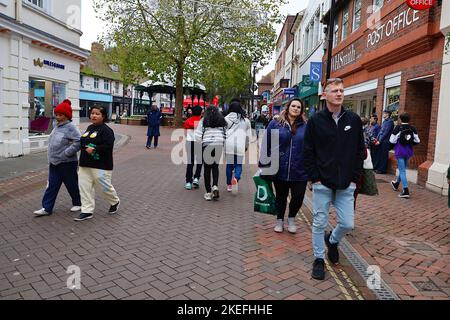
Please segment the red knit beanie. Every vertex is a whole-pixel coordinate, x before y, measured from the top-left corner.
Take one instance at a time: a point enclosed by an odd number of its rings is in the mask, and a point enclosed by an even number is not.
[[[66,99],[54,109],[54,114],[59,113],[65,115],[70,121],[72,118],[72,114],[71,101],[67,99]]]

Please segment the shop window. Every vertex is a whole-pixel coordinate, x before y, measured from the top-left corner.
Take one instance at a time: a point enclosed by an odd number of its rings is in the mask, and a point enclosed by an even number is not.
[[[360,26],[361,22],[361,0],[356,0],[354,1],[353,20],[353,31],[357,30]]]
[[[346,110],[348,110],[352,111],[356,113],[356,105],[355,101],[345,101],[343,104],[343,108]]]
[[[385,109],[390,111],[395,115],[398,111],[400,103],[400,86],[396,87],[386,89],[386,107]]]
[[[53,117],[53,109],[66,98],[66,86],[64,83],[60,83],[34,78],[30,78],[29,83],[29,102],[30,106],[29,113],[29,131],[30,135],[43,134],[49,134],[53,127],[52,121]]]
[[[343,40],[347,37],[348,33],[349,21],[349,8],[348,3],[344,8],[343,13],[342,30],[342,36],[341,40]]]
[[[94,78],[94,89],[98,89],[99,87],[99,78]]]
[[[53,108],[63,102],[66,97],[65,90],[66,92],[65,87],[66,87],[64,83],[61,83],[53,82],[53,87],[52,85],[53,92],[52,99],[53,105],[52,103]]]

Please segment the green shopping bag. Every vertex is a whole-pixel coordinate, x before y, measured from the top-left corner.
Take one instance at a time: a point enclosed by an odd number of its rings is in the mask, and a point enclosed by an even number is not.
[[[363,169],[363,175],[362,184],[360,189],[359,192],[361,194],[372,196],[378,195],[378,191],[376,179],[374,172],[370,169]]]
[[[260,177],[260,172],[258,172],[253,178],[256,187],[256,191],[254,197],[254,211],[266,214],[277,215],[276,202],[272,187],[272,183]]]

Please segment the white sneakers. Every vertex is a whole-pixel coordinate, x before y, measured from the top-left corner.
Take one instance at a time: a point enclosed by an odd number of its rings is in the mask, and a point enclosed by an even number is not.
[[[40,209],[33,212],[36,216],[40,216],[51,215],[51,213],[47,212],[44,207]],[[81,206],[74,206],[69,210],[72,212],[76,212],[81,210]]]
[[[296,233],[297,229],[296,225],[295,224],[295,218],[288,218],[288,232],[294,234]],[[284,221],[281,219],[277,219],[276,226],[275,224],[274,231],[278,233],[279,233],[283,232],[284,228]]]
[[[277,219],[277,221],[276,225],[274,229],[275,232],[279,233],[283,232],[283,220],[281,219]]]
[[[204,195],[204,199],[207,201],[211,201],[212,199],[212,193],[205,193]]]
[[[288,218],[288,232],[295,234],[297,229],[296,225],[295,224],[295,218]]]
[[[40,209],[35,211],[34,210],[34,214],[37,216],[43,216],[50,215],[52,214],[48,212],[43,208]]]
[[[212,197],[215,199],[219,198],[219,188],[217,186],[213,186],[212,189]]]

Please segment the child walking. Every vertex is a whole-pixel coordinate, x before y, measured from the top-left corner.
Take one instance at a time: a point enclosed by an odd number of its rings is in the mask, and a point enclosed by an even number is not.
[[[42,208],[33,213],[37,216],[44,216],[52,214],[56,198],[63,182],[72,198],[72,207],[70,211],[75,212],[81,209],[80,193],[79,193],[77,169],[78,165],[77,153],[80,148],[80,130],[71,122],[72,116],[71,100],[66,99],[54,109],[57,124],[49,136],[48,145],[49,174],[48,183],[42,202]]]
[[[202,108],[199,106],[195,106],[191,109],[192,113],[191,116],[185,121],[184,126],[186,130],[186,143],[187,159],[186,178],[185,189],[190,190],[194,187],[195,189],[199,188],[199,182],[201,174],[202,166],[202,161],[201,152],[202,154],[201,144],[195,142],[195,137],[194,135],[195,129],[201,119]],[[196,168],[194,176],[193,174],[193,170],[196,162]]]
[[[395,181],[391,181],[391,185],[394,191],[397,191],[401,182],[403,186],[403,192],[399,194],[399,198],[410,198],[410,194],[406,174],[406,170],[408,161],[413,155],[413,146],[421,142],[415,128],[409,124],[410,120],[410,117],[408,113],[404,112],[399,116],[401,124],[395,127],[390,137],[390,143],[394,144],[395,156],[397,160],[397,164],[399,171],[399,175]]]
[[[74,221],[82,221],[93,217],[95,206],[95,186],[100,188],[106,201],[110,204],[109,213],[112,214],[117,213],[120,201],[114,188],[111,182],[113,166],[113,150],[115,137],[112,129],[106,125],[107,119],[106,108],[94,105],[90,111],[90,118],[92,123],[81,137],[81,149],[79,169],[80,191],[82,207],[80,215]]]
[[[202,155],[204,166],[204,176],[206,192],[204,196],[205,200],[210,201],[214,199],[217,200],[219,197],[218,181],[219,177],[219,164],[223,151],[223,147],[226,136],[226,128],[227,124],[223,116],[216,106],[211,106],[207,108],[203,119],[201,119],[195,131],[195,141],[202,144]],[[211,173],[213,178],[212,187],[211,186]]]

